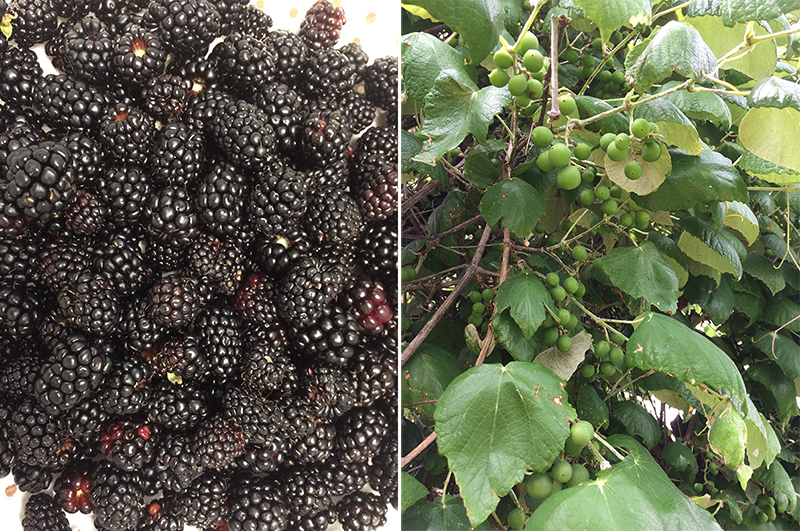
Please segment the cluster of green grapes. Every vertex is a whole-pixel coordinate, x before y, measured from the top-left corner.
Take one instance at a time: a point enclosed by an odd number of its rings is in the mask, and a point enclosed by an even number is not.
[[[480,292],[475,291],[470,292],[468,296],[469,299],[472,304],[471,313],[467,320],[471,324],[480,329],[484,323],[484,315],[487,311],[487,307],[491,316],[491,305],[486,305],[494,299],[495,294],[493,290],[489,288],[487,288]]]
[[[625,78],[624,70],[611,67],[598,72],[591,85],[585,93],[599,99],[610,99],[631,91],[631,87]],[[594,70],[596,63],[594,56],[590,55],[591,51],[601,58],[605,52],[603,42],[599,36],[592,40],[590,45],[585,46],[583,50],[583,66],[576,69],[576,74],[579,79],[588,78]],[[621,32],[615,32],[611,38],[611,44],[618,44],[625,37]],[[607,64],[613,65],[613,61]],[[569,62],[569,51],[567,59]]]
[[[509,49],[505,46],[496,52],[493,57],[496,68],[489,73],[489,80],[492,85],[499,88],[507,86],[511,95],[515,97],[515,104],[521,108],[529,107],[532,101],[542,98],[544,91],[543,86],[544,74],[549,66],[549,62],[540,51],[538,41],[535,35],[529,31],[521,36],[513,49]]]
[[[541,500],[548,497],[565,488],[576,486],[591,479],[590,470],[582,463],[576,461],[572,463],[566,459],[557,459],[548,472],[531,474],[524,481],[526,495],[532,500],[528,507],[536,504],[536,500]],[[565,457],[576,459],[588,451],[588,444],[598,444],[593,440],[594,434],[594,428],[590,422],[583,420],[571,425],[570,435],[565,442]],[[510,529],[522,529],[528,516],[522,508],[518,507],[511,510],[505,519]]]
[[[551,130],[545,126],[536,126],[531,133],[531,140],[533,144],[543,150],[536,159],[537,166],[545,173],[559,169],[557,176],[557,186],[565,190],[574,190],[584,181],[589,182],[593,181],[596,175],[594,168],[590,166],[584,170],[579,166],[570,164],[573,156],[580,161],[587,160],[591,155],[591,145],[579,141],[573,148],[560,141],[554,142],[554,136]],[[574,100],[571,95],[565,94],[560,97],[558,101],[570,102],[575,105]],[[564,104],[569,107],[569,102]]]
[[[594,356],[589,358],[581,367],[579,371],[582,377],[589,379],[593,379],[598,371],[602,375],[609,378],[615,374],[618,364],[622,363],[624,359],[624,352],[621,347],[615,344],[613,345],[605,340],[601,340],[594,343],[593,350]],[[618,339],[623,339],[620,335]],[[597,362],[599,364],[596,368]]]
[[[645,162],[652,163],[658,161],[662,155],[662,147],[657,138],[658,132],[657,125],[641,118],[632,121],[630,127],[630,134],[622,133],[617,134],[611,133],[604,134],[600,140],[600,148],[608,154],[609,159],[615,162],[622,162],[631,153],[640,156]],[[636,160],[630,160],[625,167],[625,176],[631,180],[637,180],[643,175],[643,168],[641,163]]]
[[[550,346],[555,345],[560,352],[568,352],[572,347],[571,333],[578,327],[578,318],[566,308],[557,308],[554,313],[549,313],[537,331],[539,341],[545,345]],[[546,275],[545,280],[550,289],[550,294],[556,304],[561,303],[566,300],[568,294],[573,295],[577,298],[583,298],[586,290],[585,285],[581,283],[573,276],[568,276],[562,280],[556,272],[551,272]],[[588,250],[581,244],[572,249],[572,257],[577,262],[585,261],[588,256]]]

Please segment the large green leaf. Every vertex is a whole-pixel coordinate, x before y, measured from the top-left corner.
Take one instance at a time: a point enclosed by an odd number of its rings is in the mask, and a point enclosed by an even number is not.
[[[745,463],[747,435],[747,429],[744,421],[739,413],[733,408],[729,402],[725,401],[720,403],[716,409],[722,410],[715,418],[709,420],[711,424],[708,435],[709,445],[714,452],[721,457],[723,461],[731,470],[736,471],[744,490],[752,470]]]
[[[711,50],[718,59],[730,51],[738,47],[743,41],[747,28],[746,23],[739,23],[732,27],[726,26],[720,18],[715,16],[701,16],[683,19],[686,23],[690,24],[698,30]],[[777,46],[772,40],[760,43],[749,52],[734,60],[725,63],[723,68],[736,70],[753,79],[761,79],[774,73],[777,61]],[[756,36],[766,34],[767,30],[756,24],[755,29]]]
[[[800,183],[800,172],[783,167],[765,160],[745,150],[739,162],[739,168],[751,174],[756,177],[774,184],[783,185],[790,185]]]
[[[482,365],[470,369],[454,380],[439,399],[435,414],[437,442],[440,453],[446,456],[460,488],[470,520],[474,523],[482,523],[495,508],[499,499],[524,478],[526,471],[544,472],[563,448],[564,442],[569,433],[569,421],[575,419],[576,413],[569,404],[563,388],[564,382],[551,371],[540,364],[513,362],[507,365]]]
[[[537,190],[523,179],[511,177],[500,181],[489,188],[481,201],[480,210],[487,222],[492,225],[502,218],[505,227],[509,228],[512,233],[519,237],[527,237],[533,230],[538,220],[545,214],[546,208],[544,201]]]
[[[473,63],[478,65],[493,49],[503,28],[503,10],[500,0],[402,0],[402,4],[422,7],[434,18],[445,23],[454,31],[459,34],[463,43],[467,46]]]
[[[746,389],[740,373],[735,364],[728,355],[707,338],[676,320],[665,315],[654,313],[647,313],[630,338],[626,346],[626,363],[631,367],[636,367],[646,370],[652,369],[669,374],[687,383],[694,385],[702,383],[717,388],[724,388],[742,401],[746,395]]]
[[[412,160],[414,156],[420,153],[423,145],[422,141],[407,131],[401,130],[400,140],[401,154],[400,162],[401,164],[401,172],[404,174],[414,171],[424,175],[428,175],[439,182],[444,186],[449,185],[449,177],[440,162],[434,165],[430,165]]]
[[[406,97],[410,100],[416,100],[420,105],[424,104],[425,98],[432,90],[436,81],[442,76],[449,76],[464,86],[477,90],[477,87],[467,73],[464,66],[464,57],[457,51],[434,36],[426,33],[413,33],[403,37],[403,41],[401,46],[403,87]]]
[[[683,90],[669,94],[664,98],[672,103],[688,117],[697,120],[707,120],[712,121],[720,125],[726,130],[730,128],[732,117],[729,109],[720,97],[714,93],[704,92],[690,92],[686,90]],[[664,92],[678,85],[678,81],[671,81],[664,84],[658,92]]]
[[[737,201],[745,203],[749,201],[747,186],[730,160],[712,150],[704,145],[699,157],[679,150],[669,150],[672,161],[672,171],[658,190],[646,196],[634,198],[637,204],[650,210],[681,210],[690,208],[699,203],[704,204],[714,201]]]
[[[722,531],[713,516],[691,500],[676,487],[646,449],[628,436],[611,436],[608,441],[625,446],[631,452],[623,461],[604,471],[599,472],[596,480],[586,482],[560,491],[546,499],[533,513],[524,528],[528,531],[606,531],[652,530],[667,531]]]
[[[629,128],[629,120],[621,113],[616,113],[592,123],[587,126],[587,130],[599,133],[611,132],[616,133],[627,132]],[[584,95],[576,97],[579,114],[582,119],[597,115],[612,109],[613,107],[603,100]]]
[[[493,164],[489,155],[485,150],[479,148],[483,146],[478,146],[469,152],[465,160],[463,170],[464,178],[469,182],[475,186],[482,189],[488,188],[496,182],[501,173],[501,169]]]
[[[800,172],[800,150],[795,149],[791,142],[785,142],[786,138],[798,138],[800,134],[800,88],[794,83],[775,77],[771,77],[761,81],[754,87],[747,101],[751,108],[740,122],[739,142],[752,154],[766,161],[795,172]]]
[[[688,16],[712,15],[721,17],[724,23],[729,26],[739,22],[769,19],[775,18],[784,13],[800,8],[800,0],[695,0],[685,9]]]
[[[778,412],[778,418],[784,428],[790,419],[800,414],[797,403],[797,395],[793,381],[786,376],[778,365],[769,362],[765,363],[752,364],[746,373],[755,381],[761,383],[770,394],[774,397]]]
[[[645,242],[639,246],[613,249],[603,260],[603,269],[613,284],[624,292],[636,298],[642,297],[661,310],[672,312],[677,311],[677,301],[678,279],[670,263],[653,242]]]
[[[637,106],[632,112],[634,119],[643,118],[657,125],[659,133],[668,146],[675,146],[691,154],[699,155],[703,147],[699,134],[693,122],[686,117],[673,103],[662,98]]]
[[[780,366],[784,373],[790,380],[794,380],[800,377],[800,346],[791,338],[781,333],[773,333],[765,333],[757,335],[755,344],[769,359],[773,360]]]
[[[442,501],[435,501],[421,500],[404,512],[401,519],[402,528],[417,531],[491,531],[491,527],[487,521],[473,528],[466,514],[463,499],[445,494]]]
[[[750,246],[757,240],[759,234],[759,230],[757,218],[748,205],[737,201],[727,201],[724,223],[725,225],[734,229],[744,236]]]
[[[429,344],[423,343],[402,368],[403,376],[401,390],[401,399],[404,405],[438,399],[453,379],[462,373],[462,369],[459,363],[451,353],[443,349]],[[435,403],[412,406],[414,410],[421,414],[432,416],[435,408]]]
[[[510,353],[515,360],[519,361],[528,362],[532,361],[538,353],[535,339],[531,338],[525,339],[524,335],[520,327],[510,315],[510,310],[507,309],[501,312],[499,310],[492,318],[492,327],[498,342]]]
[[[400,498],[401,508],[401,512],[405,512],[405,510],[413,505],[418,501],[429,494],[428,488],[426,487],[415,478],[404,471],[401,474],[401,494]]]
[[[651,448],[661,439],[661,429],[657,421],[641,404],[634,400],[615,402],[612,407],[615,416],[620,420],[627,431],[632,435],[642,437],[647,447]]]
[[[671,239],[667,236],[659,232],[651,231],[648,235],[648,241],[652,241],[667,260],[673,268],[677,275],[679,288],[685,285],[689,278],[687,265],[685,259],[676,242]]]
[[[718,284],[708,277],[704,276],[696,276],[691,278],[684,288],[684,295],[690,303],[698,304],[706,311],[713,322],[719,325],[724,323],[730,316],[733,310],[735,302],[735,294],[731,287],[727,276],[723,276]]]
[[[426,119],[422,134],[427,135],[430,139],[423,143],[423,151],[412,159],[432,165],[442,156],[457,146],[471,133],[480,144],[485,141],[489,125],[494,121],[494,116],[503,110],[511,101],[511,96],[507,89],[490,86],[478,90],[470,79],[468,84],[443,73],[433,84],[431,91],[425,99],[425,109]]]
[[[784,298],[778,298],[770,301],[762,316],[764,321],[776,327],[780,327],[791,332],[800,333],[800,306],[792,301]]]
[[[752,108],[771,108],[782,109],[789,108],[800,111],[800,87],[796,84],[780,78],[772,76],[761,80],[753,87],[748,97],[748,105]]]
[[[609,424],[609,414],[608,405],[599,396],[595,388],[590,386],[584,386],[579,389],[576,400],[576,406],[580,419],[589,421],[596,428]]]
[[[611,35],[614,31],[624,26],[632,28],[640,24],[650,25],[651,16],[651,2],[647,0],[573,0],[574,3],[583,9],[587,17],[593,21],[599,27],[603,42],[608,42]]]
[[[719,229],[695,217],[683,218],[680,223],[684,230],[680,237],[678,244],[686,256],[709,267],[723,273],[729,273],[737,279],[741,278],[742,272],[742,267],[739,255],[729,238],[722,235],[725,229]]]
[[[678,21],[671,21],[655,32],[647,42],[640,45],[645,47],[630,65],[626,59],[628,74],[633,80],[633,88],[640,93],[646,91],[653,85],[672,76],[673,72],[696,81],[704,79],[703,74],[716,75],[717,67],[716,58],[697,30],[693,27]]]
[[[781,272],[775,268],[772,262],[761,254],[754,252],[750,252],[743,264],[743,270],[748,274],[761,281],[770,291],[774,295],[783,289],[786,285],[785,280]]]
[[[522,271],[508,278],[499,286],[495,300],[498,313],[510,307],[511,316],[521,328],[526,340],[530,339],[546,317],[545,305],[552,306],[554,301],[540,279],[530,271]]]

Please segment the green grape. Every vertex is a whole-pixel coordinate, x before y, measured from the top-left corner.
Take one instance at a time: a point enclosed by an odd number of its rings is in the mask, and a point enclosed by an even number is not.
[[[635,220],[633,216],[629,213],[625,213],[620,216],[620,224],[625,227],[630,228],[634,226]]]
[[[635,137],[639,139],[643,139],[649,132],[650,128],[650,124],[646,119],[642,118],[638,118],[632,122],[630,127],[630,131]]]
[[[617,211],[618,207],[617,201],[613,199],[608,199],[601,204],[601,211],[606,215],[611,216]]]
[[[527,83],[527,96],[532,100],[541,98],[543,95],[543,86],[540,80],[530,78]]]
[[[580,375],[587,380],[592,378],[595,373],[595,367],[590,364],[583,364],[580,369]]]
[[[478,302],[473,304],[472,311],[474,315],[481,315],[485,312],[485,306],[482,302]]]
[[[589,471],[583,464],[579,463],[572,464],[572,476],[569,481],[566,482],[567,487],[573,487],[590,479],[590,475]]]
[[[625,76],[623,71],[621,70],[615,70],[617,71],[613,72],[612,77],[613,82],[621,86],[625,81]]]
[[[535,79],[543,83],[544,81],[544,76],[545,72],[543,71],[538,71],[540,72],[535,72],[530,74],[531,78]]]
[[[603,151],[607,151],[609,146],[616,141],[616,135],[613,133],[606,133],[601,137],[600,142],[600,147]]]
[[[562,460],[555,463],[551,469],[550,473],[555,481],[562,484],[570,480],[572,476],[572,466],[566,461]]]
[[[608,146],[607,154],[610,160],[616,162],[620,162],[626,158],[627,154],[627,150],[619,150],[614,142]]]
[[[481,301],[481,296],[479,292],[475,291],[471,292],[470,291],[469,298],[472,303],[477,303]]]
[[[491,289],[490,288],[486,288],[481,292],[481,296],[483,300],[488,302],[489,301],[493,300],[495,296],[495,292]]]
[[[510,93],[514,96],[520,96],[524,95],[527,89],[527,77],[523,74],[518,74],[511,77],[508,83],[508,88]]]
[[[561,308],[556,311],[556,316],[555,318],[558,323],[562,325],[570,320],[571,314],[567,308]]]
[[[586,248],[581,245],[577,245],[572,250],[572,258],[576,261],[585,261],[588,256],[588,252]]]
[[[626,164],[624,171],[626,177],[631,180],[638,180],[642,176],[643,172],[643,167],[638,161],[632,160]]]
[[[553,134],[550,128],[543,126],[538,126],[533,129],[531,136],[531,139],[535,146],[541,148],[549,147],[553,140]]]
[[[560,187],[565,190],[573,190],[579,186],[581,182],[581,172],[577,166],[567,166],[560,170],[557,175],[557,182]]]
[[[522,529],[525,523],[526,519],[524,511],[520,508],[513,508],[509,513],[507,517],[507,521],[509,528],[514,529]]]
[[[567,94],[562,94],[558,99],[558,104],[561,114],[566,115],[570,115],[577,109],[577,105],[574,99],[571,95]]]
[[[587,160],[591,155],[591,147],[587,144],[583,143],[579,143],[573,148],[573,153],[576,158],[580,160]]]
[[[652,163],[657,161],[661,156],[662,152],[661,145],[657,142],[650,143],[644,143],[642,146],[642,151],[641,158],[646,162]]]
[[[565,289],[561,286],[556,286],[550,289],[551,296],[555,302],[561,302],[566,299],[567,294]]]
[[[768,520],[769,519],[766,513],[762,510],[757,513],[757,521],[761,524],[765,524]]]
[[[408,266],[404,266],[406,267],[401,268],[401,281],[403,283],[412,281],[416,279],[417,273],[414,267]]]
[[[564,327],[568,330],[573,330],[578,324],[578,319],[576,315],[572,314],[569,321],[568,322]]]
[[[609,189],[610,196],[613,198],[618,199],[621,197],[622,193],[622,189],[619,185],[613,184]]]
[[[554,166],[561,168],[565,167],[570,163],[571,153],[569,147],[562,143],[555,143],[550,150],[549,159]]]
[[[537,166],[544,172],[548,172],[553,171],[556,167],[550,160],[550,149],[545,151],[541,152],[537,158]]]
[[[493,59],[496,66],[501,69],[506,69],[511,67],[514,63],[514,59],[511,54],[503,48],[494,53]]]
[[[613,331],[609,333],[610,340],[614,343],[622,345],[625,341],[625,338],[621,335],[615,331]]]
[[[695,482],[693,485],[693,489],[696,495],[697,494],[701,494],[703,490],[703,484],[698,482]]]
[[[565,57],[567,62],[574,65],[578,63],[580,59],[580,54],[575,50],[570,50],[566,53]]]
[[[549,313],[548,312],[542,324],[542,328],[550,328],[555,326],[556,324],[553,316]]]
[[[613,347],[609,354],[609,360],[613,363],[620,363],[624,358],[624,353],[622,349],[618,347]]]
[[[545,345],[550,345],[555,344],[559,337],[560,337],[558,329],[554,327],[550,327],[545,329],[542,333],[541,337],[542,341]]]
[[[585,294],[586,293],[586,289],[585,284],[581,283],[579,283],[578,289],[575,293],[574,296],[577,298],[582,298]]]
[[[581,191],[579,197],[579,201],[585,206],[590,206],[594,204],[596,196],[594,191],[590,188],[586,188]]]
[[[531,99],[526,95],[517,95],[519,96],[515,96],[514,101],[515,105],[519,108],[525,108],[529,106],[531,102]]]
[[[564,289],[570,294],[574,294],[578,289],[579,284],[577,280],[573,277],[569,277],[564,280],[563,285]]]
[[[586,420],[582,420],[572,425],[570,429],[570,438],[575,445],[582,447],[586,446],[593,439],[594,433],[594,428],[592,424]]]
[[[544,59],[542,55],[537,49],[531,49],[524,53],[523,60],[523,64],[526,70],[532,74],[541,71],[544,63]]]
[[[603,52],[604,48],[602,40],[600,37],[598,37],[592,40],[592,47],[594,51],[599,52]]]
[[[611,347],[609,343],[605,340],[601,340],[595,344],[594,349],[595,355],[599,358],[603,358],[607,356],[610,352]]]
[[[491,84],[495,87],[500,88],[505,87],[509,82],[510,77],[504,70],[497,68],[490,72],[489,76],[489,80]]]
[[[623,133],[619,133],[615,139],[615,147],[619,150],[623,151],[627,151],[630,146],[630,138],[627,134]]]
[[[596,176],[595,169],[594,171],[593,167],[588,167],[583,171],[582,176],[582,180],[587,183],[591,184],[594,180]]]
[[[600,185],[595,188],[595,192],[597,199],[601,201],[607,201],[610,197],[610,189],[604,185]]]
[[[477,315],[472,314],[467,318],[468,323],[473,325],[476,327],[480,327],[483,321],[482,317]]]
[[[402,316],[400,320],[400,328],[402,332],[408,331],[410,328],[412,323],[411,322],[406,316]]]
[[[545,237],[545,244],[548,246],[553,246],[557,244],[560,240],[560,238],[557,234],[553,233],[549,234]]]
[[[538,40],[532,32],[528,31],[518,39],[518,44],[517,49],[518,53],[522,54],[526,54],[530,50],[536,50],[539,46]]]
[[[534,228],[534,233],[541,236],[545,233],[545,227],[543,223],[539,222],[537,222]]]
[[[552,491],[553,481],[549,474],[536,473],[528,477],[525,481],[528,494],[534,499],[543,499],[550,495]]]
[[[775,502],[770,503],[770,497],[766,495],[766,494],[762,492],[757,497],[756,503],[761,507],[763,507],[767,505],[771,505]]]
[[[551,273],[547,273],[546,278],[545,276],[546,281],[549,286],[553,287],[558,285],[560,281],[558,274],[554,272],[549,272]]]
[[[605,376],[610,378],[615,374],[616,368],[614,364],[609,361],[606,361],[600,364],[600,372]]]
[[[613,76],[611,72],[607,70],[602,70],[602,71],[598,73],[597,78],[600,82],[605,83],[609,83],[612,79]]]
[[[561,352],[566,352],[570,350],[572,346],[572,340],[567,334],[559,336],[556,342],[557,349]]]
[[[590,55],[585,55],[583,59],[583,65],[591,71],[595,66],[596,62],[595,57]]]
[[[635,215],[635,223],[636,227],[640,230],[646,230],[648,227],[650,222],[651,216],[650,212],[646,210],[638,210]]]

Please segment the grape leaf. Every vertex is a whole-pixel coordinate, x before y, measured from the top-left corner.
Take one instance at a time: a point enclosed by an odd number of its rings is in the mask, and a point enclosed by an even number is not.
[[[645,47],[632,62],[626,59],[627,75],[633,79],[632,87],[638,92],[642,93],[657,83],[669,77],[675,72],[686,78],[698,81],[704,79],[703,73],[715,76],[717,71],[717,60],[697,30],[693,27],[678,21],[670,21],[651,36],[648,41],[639,45]]]
[[[743,147],[756,156],[767,161],[795,172],[800,172],[800,150],[795,149],[791,142],[786,142],[785,138],[798,138],[800,134],[800,89],[793,83],[774,77],[761,80],[754,88],[747,100],[751,108],[740,122],[739,140]]]
[[[783,276],[780,271],[776,269],[771,261],[759,253],[751,252],[743,263],[743,270],[750,275],[761,281],[770,291],[774,295],[783,289],[786,284]]]
[[[720,97],[714,93],[704,92],[690,92],[684,89],[678,92],[674,92],[663,97],[672,103],[688,117],[697,120],[710,120],[720,125],[726,130],[730,128],[732,117],[729,109]],[[677,81],[671,81],[664,84],[658,92],[663,92],[668,90],[679,84]]]
[[[617,113],[604,118],[590,124],[586,127],[589,131],[600,133],[614,132],[615,134],[629,131],[629,120],[621,113]],[[584,95],[580,95],[575,98],[581,120],[597,115],[612,109],[613,107],[603,100]]]
[[[416,531],[491,531],[491,527],[487,521],[473,528],[466,514],[463,499],[445,494],[443,501],[434,501],[422,500],[407,509],[402,516],[401,523],[402,529],[412,529]]]
[[[652,242],[645,242],[637,247],[619,247],[611,251],[603,260],[603,270],[609,277],[612,284],[633,297],[642,297],[661,310],[673,312],[677,310],[677,301],[678,279],[671,265]]]
[[[470,369],[454,380],[439,399],[435,414],[435,422],[439,452],[446,456],[460,488],[470,520],[474,523],[483,522],[495,508],[500,498],[524,478],[526,471],[546,472],[563,447],[569,432],[569,421],[575,420],[575,412],[569,404],[563,388],[564,382],[550,370],[537,363],[513,362],[507,365],[481,365]]]
[[[501,169],[493,164],[488,154],[479,149],[481,145],[470,151],[466,157],[463,169],[464,178],[469,182],[475,186],[482,189],[488,188],[496,182],[501,173]]]
[[[726,389],[742,400],[746,395],[746,389],[740,373],[735,364],[728,355],[707,338],[676,320],[661,314],[653,313],[646,313],[643,320],[632,334],[626,346],[626,362],[629,367],[636,367],[646,370],[652,369],[669,374],[680,380],[693,385],[704,383],[713,387]]]
[[[719,408],[724,409],[716,416],[712,415],[709,420],[710,426],[708,437],[710,447],[723,461],[730,469],[737,472],[743,491],[746,487],[748,474],[752,474],[752,470],[744,464],[746,452],[747,430],[744,420],[728,401],[722,401],[715,410]]]
[[[401,130],[400,140],[401,154],[401,173],[405,174],[410,172],[415,171],[423,175],[428,175],[432,178],[438,181],[444,186],[449,185],[449,177],[442,166],[441,161],[435,165],[430,165],[412,160],[415,155],[419,154],[422,148],[422,141],[407,131]]]
[[[662,151],[660,158],[654,162],[645,162],[639,154],[635,154],[633,150],[629,150],[625,158],[618,162],[612,161],[606,153],[604,157],[604,165],[609,179],[628,192],[643,196],[654,192],[664,182],[671,170],[671,158],[665,145],[659,144]],[[629,161],[638,161],[642,166],[642,175],[637,180],[629,180],[625,174],[625,167]]]
[[[510,315],[510,311],[506,310],[496,313],[492,318],[492,326],[498,342],[510,353],[515,360],[519,361],[528,362],[532,361],[538,352],[536,342],[533,338],[525,339],[522,331],[519,326]]]
[[[464,67],[464,57],[457,51],[434,36],[426,33],[412,33],[404,37],[401,47],[402,57],[401,68],[403,83],[403,89],[407,99],[417,101],[420,105],[424,104],[425,98],[432,90],[436,81],[442,76],[451,77],[459,83],[477,90],[476,86]]]
[[[726,26],[719,17],[711,16],[699,16],[683,20],[697,29],[711,50],[718,59],[742,43],[748,26],[742,22],[731,27]],[[760,43],[747,53],[736,59],[725,63],[724,68],[735,70],[753,79],[761,79],[774,73],[777,62],[777,45],[772,41],[766,41]],[[755,25],[755,35],[764,35],[768,31],[759,25]]]
[[[497,0],[402,0],[403,5],[415,5],[423,8],[434,18],[447,24],[454,32],[458,33],[469,51],[473,64],[478,64],[493,50],[503,29],[504,14],[501,3]]]
[[[730,316],[733,310],[735,302],[735,295],[726,276],[721,277],[720,281],[717,285],[711,278],[704,276],[696,276],[691,278],[684,288],[684,295],[690,303],[698,304],[706,311],[713,322],[719,325],[723,324]]]
[[[752,174],[756,177],[774,184],[783,185],[790,185],[800,183],[800,172],[789,169],[767,161],[755,155],[745,150],[739,162],[740,169]]]
[[[507,89],[490,86],[477,90],[472,80],[467,83],[444,74],[434,82],[433,87],[425,99],[425,108],[426,118],[422,133],[430,138],[423,143],[423,151],[412,159],[417,161],[432,165],[442,156],[461,143],[471,133],[479,144],[485,142],[489,125],[494,121],[494,116],[511,103],[511,96]]]
[[[726,26],[731,26],[738,22],[769,19],[775,18],[784,13],[800,8],[800,0],[761,0],[757,1],[747,0],[694,0],[686,9],[687,16],[713,15],[721,17]]]
[[[781,444],[771,425],[759,411],[748,396],[746,400],[746,408],[747,412],[744,418],[745,424],[747,428],[747,449],[748,462],[751,467],[755,469],[759,467],[765,462],[768,467],[773,463],[775,458],[781,450]]]
[[[667,260],[673,268],[677,275],[679,288],[685,285],[689,278],[687,265],[685,259],[676,242],[665,235],[655,231],[651,231],[648,235],[648,241],[652,241]]]
[[[672,103],[662,98],[645,103],[636,107],[632,113],[634,119],[643,118],[657,125],[659,133],[667,145],[676,146],[691,154],[700,155],[703,145],[699,138],[699,134],[694,124]]]
[[[578,392],[576,400],[576,406],[580,419],[588,421],[597,429],[604,425],[608,425],[609,421],[609,413],[607,404],[599,396],[595,388],[591,386],[582,386]]]
[[[748,205],[737,201],[726,201],[726,210],[724,224],[736,230],[745,237],[750,246],[757,240],[759,234],[759,230],[757,218]]]
[[[584,361],[586,353],[592,345],[592,337],[584,330],[572,337],[572,347],[566,352],[561,352],[554,346],[547,349],[540,353],[533,361],[539,363],[550,369],[560,377],[565,380],[569,380],[576,370],[579,365]]]
[[[402,374],[401,399],[403,404],[410,404],[438,399],[452,380],[462,373],[462,367],[451,353],[445,350],[427,343],[423,343],[412,357],[402,366],[403,376]],[[421,414],[432,416],[435,408],[435,403],[412,406],[414,410]]]
[[[759,348],[768,358],[774,360],[781,368],[789,379],[794,380],[800,377],[800,345],[798,345],[789,337],[783,334],[771,332],[773,333],[763,334],[756,338],[755,346]]]
[[[638,435],[644,440],[645,444],[648,448],[652,448],[661,438],[661,430],[657,420],[639,403],[634,400],[615,402],[612,407],[614,415],[620,420],[627,431],[632,435]]]
[[[562,490],[547,498],[532,514],[525,527],[525,531],[553,530],[564,531],[605,530],[621,531],[639,529],[673,531],[723,531],[712,515],[691,500],[676,487],[646,449],[629,436],[615,434],[607,439],[616,446],[624,446],[631,452],[623,460],[607,470],[599,472],[596,479]]]
[[[495,299],[498,314],[505,309],[510,307],[510,314],[522,330],[525,341],[529,340],[545,319],[547,315],[545,305],[553,306],[552,298],[540,279],[533,273],[529,271],[523,271],[509,277],[499,286]]]
[[[778,298],[771,301],[767,306],[764,312],[763,319],[766,322],[777,327],[781,327],[790,332],[800,333],[800,305],[797,304],[787,299],[782,298]]]
[[[761,80],[753,87],[748,97],[748,105],[752,108],[773,108],[780,109],[791,108],[800,112],[800,88],[796,84],[780,78],[772,76]]]
[[[603,42],[608,42],[612,33],[616,30],[624,26],[632,28],[639,24],[649,25],[652,13],[652,8],[650,0],[573,0],[574,4],[582,8],[589,19],[596,23],[600,30]]]
[[[725,229],[717,229],[709,224],[695,217],[683,218],[680,223],[684,230],[679,239],[678,244],[680,248],[686,256],[721,272],[731,274],[738,280],[742,275],[742,265],[738,254],[727,238],[720,235]]]
[[[781,423],[781,427],[784,428],[790,419],[800,414],[797,403],[795,387],[793,381],[786,376],[778,365],[768,362],[764,363],[752,364],[747,371],[747,374],[755,381],[759,382],[765,387],[766,391],[774,397],[778,412],[778,418]]]
[[[481,213],[489,224],[494,225],[502,217],[504,226],[510,229],[513,234],[519,237],[527,237],[533,230],[537,222],[545,213],[546,209],[545,204],[539,192],[524,180],[520,178],[509,178],[500,181],[489,188],[481,201],[480,208]]]
[[[401,494],[400,499],[401,505],[400,509],[401,513],[429,494],[429,490],[415,478],[406,472],[404,470],[401,474]]]

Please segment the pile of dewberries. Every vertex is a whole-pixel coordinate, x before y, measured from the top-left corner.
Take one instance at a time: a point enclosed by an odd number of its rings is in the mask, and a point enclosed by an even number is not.
[[[327,0],[320,0],[308,10],[297,33],[275,29],[269,15],[241,0],[0,0],[4,34],[0,43],[0,477],[11,473],[19,489],[30,493],[23,522],[25,531],[69,529],[65,512],[92,513],[100,531],[238,530],[323,530],[338,520],[345,530],[372,530],[384,524],[388,504],[397,502],[396,358],[397,216],[397,59],[388,57],[370,60],[357,43],[338,44],[345,13]],[[44,75],[33,46],[42,45],[59,73]]]

